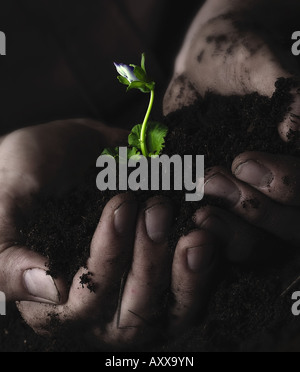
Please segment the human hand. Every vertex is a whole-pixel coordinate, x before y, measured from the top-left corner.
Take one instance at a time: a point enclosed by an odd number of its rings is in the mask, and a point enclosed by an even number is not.
[[[21,302],[19,308],[26,322],[37,332],[43,334],[51,334],[62,330],[66,327],[75,328],[78,337],[96,348],[110,347],[114,349],[127,349],[142,347],[148,342],[161,341],[164,336],[177,335],[196,319],[205,306],[216,267],[217,259],[216,245],[210,233],[203,231],[194,231],[179,241],[174,256],[168,245],[168,237],[173,221],[173,207],[168,199],[156,198],[149,200],[144,208],[139,208],[137,201],[131,194],[122,194],[111,200],[105,207],[91,244],[90,258],[87,263],[87,269],[81,269],[75,277],[66,303],[61,305],[53,305],[30,302]],[[91,279],[95,288],[95,294],[80,285],[80,276],[92,272]],[[59,324],[58,330],[54,328],[51,319],[55,320],[54,324]]]
[[[164,103],[164,113],[167,114],[185,106],[192,104],[197,98],[199,94],[204,95],[208,90],[223,95],[243,95],[255,92],[271,97],[275,90],[275,84],[278,78],[285,77],[292,77],[299,72],[296,59],[291,52],[292,43],[291,38],[293,32],[298,28],[296,15],[300,12],[300,4],[292,0],[283,3],[278,0],[243,1],[235,0],[207,0],[205,4],[196,17],[187,35],[183,46],[177,58],[173,77],[165,96]],[[287,142],[290,129],[298,131],[300,111],[300,100],[299,91],[296,87],[292,92],[294,100],[290,113],[278,128],[280,136]],[[268,8],[272,9],[272,14],[266,15]],[[288,46],[282,44],[283,36]]]
[[[299,10],[299,4],[291,1],[281,4],[277,1],[263,0],[259,2],[220,1],[208,0],[196,18],[190,30],[180,54],[177,59],[174,76],[165,97],[164,110],[166,114],[194,102],[198,94],[204,94],[208,89],[223,95],[242,95],[254,92],[269,96],[274,93],[276,80],[281,77],[291,77],[295,71],[294,61],[290,48],[284,49],[276,41],[276,32],[274,25],[279,25],[282,17],[291,29],[295,20],[294,13]],[[206,207],[196,213],[197,226],[217,235],[227,249],[226,253],[230,260],[241,262],[258,259],[267,254],[261,247],[266,248],[266,241],[271,241],[271,235],[286,240],[295,245],[299,245],[297,222],[298,212],[297,190],[299,182],[298,159],[275,155],[256,153],[246,153],[239,156],[233,163],[232,173],[219,167],[213,168],[206,177],[205,194],[223,199],[228,205],[228,210],[212,207]],[[288,141],[290,132],[299,132],[300,106],[299,89],[292,90],[294,100],[289,113],[278,128],[279,134],[284,141]],[[257,12],[257,7],[272,5],[272,17],[266,17],[264,12]],[[284,5],[285,12],[280,11]],[[273,34],[265,35],[273,30]],[[256,30],[253,24],[259,26]]]
[[[45,258],[27,249],[20,244],[20,228],[34,204],[36,196],[45,193],[57,194],[63,192],[80,180],[86,169],[93,165],[100,149],[109,143],[114,143],[121,138],[123,131],[113,131],[97,122],[90,120],[66,120],[22,129],[1,138],[0,147],[0,284],[0,290],[5,293],[8,301],[22,300],[61,303],[66,299],[67,294],[62,282],[58,279],[54,281],[51,277],[46,275]],[[34,281],[38,283],[40,287],[34,287]],[[31,285],[30,291],[26,286],[27,279],[27,285]]]
[[[196,221],[198,226],[218,236],[227,248],[227,255],[232,261],[242,262],[261,258],[271,252],[264,251],[270,238],[267,233],[277,238],[276,242],[284,241],[294,246],[299,246],[300,238],[298,222],[300,217],[299,201],[300,159],[287,156],[266,154],[257,152],[247,152],[237,157],[233,163],[232,172],[218,167],[212,169],[207,176],[205,188],[206,195],[220,198],[227,202],[228,210],[224,210],[214,207],[206,207],[196,213]],[[273,243],[272,252],[275,253],[275,247]]]
[[[119,145],[128,133],[108,128],[91,120],[71,120],[51,123],[36,127],[23,129],[2,138],[0,145],[0,290],[6,293],[8,301],[17,301],[22,316],[37,333],[50,335],[62,331],[68,326],[78,331],[78,337],[84,336],[93,340],[92,345],[113,344],[121,348],[137,342],[143,343],[155,337],[161,330],[161,317],[167,317],[165,333],[178,332],[192,321],[207,299],[207,286],[213,273],[216,261],[215,244],[210,234],[205,232],[194,232],[180,241],[174,257],[169,253],[166,235],[172,223],[173,212],[169,202],[153,200],[148,202],[146,209],[138,210],[137,202],[129,195],[121,195],[112,200],[105,208],[91,245],[91,255],[87,265],[89,270],[81,269],[74,279],[71,289],[67,288],[63,280],[47,275],[46,259],[20,244],[19,229],[34,204],[35,196],[45,193],[53,195],[67,191],[69,187],[79,182],[85,170],[94,164],[102,147]],[[91,278],[96,289],[95,294],[80,285],[80,278],[89,272],[94,273]],[[173,290],[174,298],[167,304],[166,295]],[[59,328],[51,328],[52,323],[59,324]],[[79,328],[83,324],[84,334]]]

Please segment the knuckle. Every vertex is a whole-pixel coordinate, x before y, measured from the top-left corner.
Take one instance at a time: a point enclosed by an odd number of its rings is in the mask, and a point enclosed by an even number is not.
[[[275,209],[272,203],[273,202],[265,201],[261,203],[257,200],[257,205],[250,208],[246,208],[247,212],[251,219],[256,225],[267,228],[269,230],[275,230],[278,224],[277,222],[278,220],[278,213],[279,211]]]
[[[108,265],[108,267],[117,266],[122,266],[127,263],[128,259],[128,253],[126,252],[116,252],[117,248],[113,248],[111,253],[107,253],[103,258],[104,265]]]
[[[183,280],[174,288],[173,289],[173,294],[177,297],[179,297],[184,299],[189,298],[193,298],[197,290],[196,286]]]
[[[140,347],[147,343],[149,340],[154,339],[155,335],[153,332],[153,328],[145,325],[137,326],[133,327],[127,326],[129,327],[122,327],[115,324],[112,324],[107,327],[106,336],[100,335],[99,341],[104,340],[106,344],[113,348],[118,350],[127,349],[127,350],[133,348]]]
[[[138,282],[139,287],[149,288],[156,289],[162,288],[162,283],[164,283],[168,271],[168,274],[170,270],[165,268],[163,270],[161,269],[151,265],[142,265],[137,268],[133,270],[132,269],[131,277],[137,284]]]
[[[212,216],[218,213],[219,212],[218,208],[211,206],[206,206],[196,211],[194,218],[195,223],[199,226],[207,219]]]

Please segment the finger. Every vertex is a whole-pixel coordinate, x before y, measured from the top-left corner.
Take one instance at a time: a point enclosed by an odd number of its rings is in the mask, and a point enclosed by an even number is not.
[[[0,244],[0,291],[4,292],[8,301],[19,301],[24,300],[29,301],[58,304],[63,303],[67,300],[67,292],[63,282],[58,278],[53,278],[47,274],[48,269],[47,267],[46,258],[24,247],[18,243],[21,240],[20,235],[20,223],[23,217],[19,209],[15,200],[1,188],[0,193],[0,235],[1,239]]]
[[[300,122],[300,88],[294,88],[291,93],[293,98],[293,101],[285,118],[280,124],[278,128],[280,136],[285,142],[294,141],[299,142]]]
[[[30,301],[48,304],[61,304],[66,302],[67,298],[67,293],[66,288],[62,280],[57,278],[55,279],[48,275],[45,258],[32,251],[31,251],[24,247],[13,246],[4,250],[0,254],[0,290],[5,293],[8,301]]]
[[[300,206],[300,160],[297,158],[279,155],[274,155],[256,152],[247,152],[237,157],[234,161],[232,167],[233,174],[240,180],[252,186],[275,201],[286,205],[295,206]]]
[[[271,257],[270,252],[274,257],[274,251],[273,240],[268,234],[252,225],[230,212],[213,206],[206,206],[196,212],[195,217],[195,222],[198,228],[209,232],[219,240],[222,248],[222,253],[230,262],[242,264],[247,263],[260,262]]]
[[[121,279],[129,264],[132,258],[133,245],[137,215],[137,202],[131,194],[123,194],[115,197],[107,204],[103,212],[91,244],[91,250],[90,257],[87,263],[87,269],[81,269],[75,277],[70,292],[69,299],[66,305],[56,307],[34,306],[24,301],[18,305],[23,317],[30,326],[37,332],[43,334],[49,332],[46,325],[49,320],[49,314],[59,320],[64,324],[68,321],[82,321],[87,332],[93,323],[100,324],[101,330],[103,325],[112,320],[118,305],[118,295],[121,284]]]
[[[296,244],[300,241],[300,235],[298,225],[298,213],[297,209],[288,206],[284,206],[275,202],[252,187],[238,180],[226,171],[216,167],[207,177],[205,185],[205,193],[209,196],[221,199],[228,209],[248,222],[278,237]]]
[[[86,314],[89,310],[96,316],[97,311],[104,311],[104,308],[109,308],[110,315],[113,316],[118,304],[117,300],[122,278],[127,269],[132,257],[134,239],[135,235],[138,205],[137,201],[132,194],[123,194],[115,197],[106,205],[95,233],[91,245],[91,251],[86,270],[82,269],[75,277],[73,283],[68,304],[71,309],[78,314]],[[105,306],[100,309],[99,304],[105,301]],[[86,283],[85,289],[78,283]],[[111,306],[108,305],[108,301],[112,301]]]
[[[137,202],[131,194],[123,194],[115,197],[105,207],[91,244],[91,254],[87,264],[87,269],[81,269],[74,278],[67,304],[63,306],[50,307],[46,305],[33,304],[26,302],[21,302],[18,306],[23,317],[30,326],[39,334],[51,334],[54,330],[48,328],[49,320],[54,319],[60,322],[60,327],[69,322],[73,325],[76,320],[80,325],[82,323],[85,330],[82,334],[89,333],[95,324],[100,324],[101,339],[104,337],[103,326],[113,318],[118,305],[118,297],[122,277],[132,258],[133,245],[137,215]]]
[[[172,272],[172,290],[174,297],[174,301],[170,311],[169,333],[176,333],[196,320],[195,317],[200,317],[201,312],[207,304],[208,297],[213,285],[213,280],[217,266],[218,259],[217,244],[213,237],[209,232],[203,231],[195,231],[182,238],[181,238],[177,246],[174,258]]]
[[[145,332],[144,328],[151,333],[157,329],[156,321],[164,307],[163,303],[170,284],[170,253],[168,245],[168,239],[173,219],[173,207],[167,199],[161,198],[154,198],[148,202],[145,210],[141,211],[138,222],[136,238],[134,250],[134,257],[131,269],[129,273],[120,304],[120,308],[116,319],[119,332],[132,339],[136,338],[140,331]]]

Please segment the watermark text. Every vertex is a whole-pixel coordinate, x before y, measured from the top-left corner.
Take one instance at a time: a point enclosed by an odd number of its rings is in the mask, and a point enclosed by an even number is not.
[[[300,291],[296,292],[294,292],[292,296],[292,300],[295,301],[292,307],[292,314],[295,316],[299,316],[300,314]]]
[[[299,56],[300,54],[300,31],[295,31],[292,35],[292,40],[294,40],[295,41],[292,46],[292,54],[295,56]]]
[[[5,316],[6,314],[6,297],[4,293],[0,291],[0,316]]]
[[[122,146],[119,150],[119,164],[112,156],[102,155],[97,159],[97,167],[102,169],[98,175],[96,181],[97,187],[100,191],[104,191],[108,190],[113,191],[139,191],[186,191],[184,199],[188,202],[197,202],[202,200],[204,196],[204,175],[205,169],[204,156],[200,155],[195,156],[187,155],[182,157],[178,155],[169,156],[165,155],[158,156],[148,159],[142,156],[132,158],[127,161],[127,148]]]
[[[0,31],[0,55],[6,55],[6,36],[4,32]]]

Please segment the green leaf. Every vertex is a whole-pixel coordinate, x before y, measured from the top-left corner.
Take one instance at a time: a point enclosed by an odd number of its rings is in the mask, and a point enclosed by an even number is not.
[[[145,65],[145,61],[146,57],[144,52],[142,55],[141,63],[141,67],[146,74],[147,74]]]
[[[134,81],[136,82],[133,82],[128,86],[127,91],[129,91],[133,89],[137,89],[144,93],[149,93],[152,91],[147,87],[147,83],[142,82],[138,81]]]
[[[148,123],[147,134],[147,147],[150,154],[150,156],[155,156],[160,155],[165,145],[165,139],[167,135],[168,131],[168,127],[165,125],[158,122],[150,122]]]
[[[147,94],[151,93],[151,89],[148,88],[147,83],[146,85],[142,86],[139,90],[143,93]]]
[[[138,161],[140,160],[141,154],[140,150],[138,148],[133,146],[134,147],[128,148],[127,149],[127,159],[125,158],[120,158],[119,155],[119,149],[118,147],[114,148],[108,148],[103,151],[101,155],[104,156],[108,156],[112,157],[122,164],[127,164],[127,160],[130,159],[132,159]]]
[[[110,156],[116,159],[119,157],[119,148],[117,147],[115,148],[108,148],[104,149],[104,150],[101,155],[104,156]]]
[[[139,150],[141,150],[141,146],[140,141],[142,126],[141,124],[134,126],[128,138],[128,142],[131,147],[136,148]]]
[[[155,84],[156,86],[155,82],[150,82],[146,83],[147,90],[148,88],[150,92],[155,90]]]
[[[165,138],[168,132],[168,127],[158,122],[148,122],[147,135],[146,133],[147,148],[149,152],[150,156],[156,156],[160,155],[164,147],[165,143]],[[141,144],[140,140],[142,128],[141,124],[134,126],[128,138],[128,142],[131,147],[141,150]]]
[[[128,159],[132,159],[138,161],[140,160],[141,152],[135,147],[131,148],[129,148],[128,151]]]
[[[135,82],[130,83],[128,89],[129,90],[135,89],[139,89],[145,85],[145,83],[143,82],[137,81],[133,81]]]
[[[119,76],[117,77],[120,83],[124,85],[129,86],[130,84],[130,83],[126,78],[122,76]]]
[[[148,78],[146,73],[145,72],[141,67],[137,66],[135,66],[134,71],[135,76],[142,82],[148,83],[146,82],[148,82]]]

